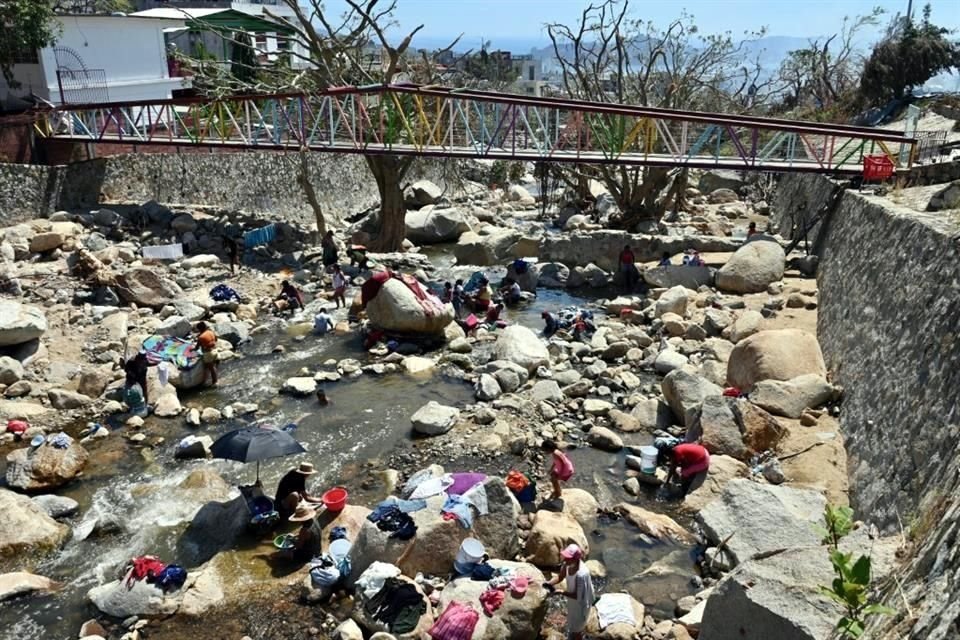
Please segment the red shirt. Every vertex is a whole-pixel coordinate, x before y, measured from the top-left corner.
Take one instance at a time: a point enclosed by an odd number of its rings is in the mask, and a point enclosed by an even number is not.
[[[632,251],[624,250],[620,255],[620,260],[621,264],[635,264],[635,256]]]
[[[687,443],[676,445],[673,450],[674,459],[677,465],[683,470],[693,467],[703,466],[709,464],[709,452],[702,446],[697,444]]]
[[[486,313],[485,320],[488,323],[494,323],[499,320],[500,310],[496,306],[492,306],[488,308]]]

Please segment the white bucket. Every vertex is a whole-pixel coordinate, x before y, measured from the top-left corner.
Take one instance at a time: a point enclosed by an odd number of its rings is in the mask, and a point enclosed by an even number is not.
[[[645,446],[640,448],[641,460],[641,472],[648,474],[655,474],[657,463],[657,459],[659,451],[655,446]]]
[[[456,557],[456,561],[463,565],[477,563],[481,561],[485,553],[485,549],[483,545],[479,540],[472,538],[465,538],[462,543]]]
[[[330,543],[329,550],[330,555],[334,558],[335,562],[339,563],[343,558],[348,557],[352,544],[349,540],[341,538]]]

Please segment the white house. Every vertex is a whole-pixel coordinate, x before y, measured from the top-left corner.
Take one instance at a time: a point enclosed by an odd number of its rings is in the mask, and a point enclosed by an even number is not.
[[[546,84],[543,72],[543,63],[542,59],[530,54],[525,55],[517,55],[512,57],[512,62],[518,73],[518,78],[514,84],[516,92],[532,96],[539,97],[543,95],[543,90]]]
[[[233,0],[230,8],[253,15],[266,17],[273,16],[285,20],[294,25],[299,24],[296,15],[293,9],[281,0]],[[291,40],[287,43],[275,38],[269,38],[257,41],[258,48],[269,53],[276,51],[278,43],[289,46],[291,54],[290,63],[292,67],[301,69],[311,66],[309,59],[309,51],[296,39]]]
[[[71,15],[58,17],[61,28],[55,44],[42,50],[24,53],[12,69],[14,77],[21,85],[10,88],[0,76],[0,104],[8,108],[27,105],[32,95],[54,104],[140,101],[171,98],[174,90],[184,88],[184,78],[170,77],[163,30],[184,27],[184,20],[144,18],[120,15]]]

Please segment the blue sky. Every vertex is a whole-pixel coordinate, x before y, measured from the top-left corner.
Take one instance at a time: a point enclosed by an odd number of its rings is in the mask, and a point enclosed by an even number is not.
[[[402,28],[409,29],[423,23],[425,27],[414,41],[414,46],[432,47],[461,33],[468,48],[478,48],[481,40],[489,40],[495,46],[519,51],[548,44],[543,24],[547,22],[575,23],[588,2],[584,0],[398,0],[396,18]],[[838,30],[844,17],[869,13],[874,6],[880,6],[890,15],[906,10],[907,0],[632,0],[632,10],[635,15],[659,24],[667,23],[685,10],[695,16],[702,32],[711,33],[730,31],[737,34],[767,26],[769,35],[803,37],[831,34]],[[951,28],[960,28],[960,0],[932,0],[934,22]],[[333,10],[346,5],[340,0],[329,0],[326,5]],[[914,16],[920,15],[924,0],[914,0]]]

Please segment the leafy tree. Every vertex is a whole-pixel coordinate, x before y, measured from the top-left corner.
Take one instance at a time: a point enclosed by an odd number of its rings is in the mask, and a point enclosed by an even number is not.
[[[48,46],[54,43],[59,32],[59,26],[55,19],[51,4],[41,0],[4,0],[0,5],[0,69],[7,84],[14,88],[21,86],[13,77],[12,66],[37,50]]]
[[[922,85],[937,74],[960,66],[960,42],[951,39],[952,31],[931,23],[931,5],[924,6],[922,21],[918,25],[909,17],[893,21],[884,39],[876,45],[864,66],[860,87],[861,95],[866,102],[876,104],[903,97],[908,89]]]
[[[129,0],[54,0],[53,5],[54,11],[58,13],[87,14],[108,14],[116,12],[131,12],[133,8]]]
[[[245,85],[254,83],[257,75],[257,60],[253,41],[250,35],[246,33],[241,32],[234,34],[232,46],[231,65],[231,74],[237,81]]]

